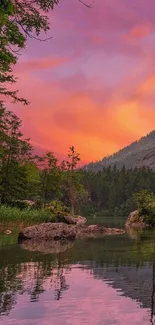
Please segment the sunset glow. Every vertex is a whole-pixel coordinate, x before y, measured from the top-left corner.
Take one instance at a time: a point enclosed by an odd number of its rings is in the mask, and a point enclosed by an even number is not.
[[[21,96],[25,97],[32,103],[27,107],[20,105],[9,105],[23,121],[23,128],[25,136],[31,137],[32,145],[41,150],[53,150],[60,158],[66,153],[70,145],[74,145],[80,154],[83,163],[98,160],[114,152],[151,131],[155,126],[155,109],[154,105],[155,95],[155,41],[155,2],[151,0],[95,0],[90,10],[76,0],[64,0],[56,7],[54,12],[50,14],[51,28],[48,36],[54,36],[49,42],[41,42],[30,39],[25,50],[19,58],[16,70],[18,88]],[[92,0],[87,0],[88,5]]]

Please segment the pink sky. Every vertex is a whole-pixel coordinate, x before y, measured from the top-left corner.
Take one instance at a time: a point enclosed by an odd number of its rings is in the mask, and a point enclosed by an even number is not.
[[[155,94],[155,0],[95,0],[90,10],[76,0],[61,0],[54,12],[50,14],[51,30],[48,36],[54,37],[46,43],[33,40],[29,40],[26,49],[20,57],[16,70],[20,95],[25,96],[31,103],[28,108],[20,105],[11,107],[23,120],[25,136],[31,137],[32,143],[35,147],[54,151],[60,157],[67,153],[69,145],[74,145],[81,156],[83,162],[95,161],[114,152],[133,141],[139,138],[155,128],[155,109],[154,104]]]

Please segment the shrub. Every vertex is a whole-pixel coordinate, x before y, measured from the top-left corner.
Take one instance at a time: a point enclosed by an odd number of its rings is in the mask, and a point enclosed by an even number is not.
[[[63,204],[64,203],[58,200],[54,200],[52,201],[48,204],[48,208],[52,211],[56,212],[59,211],[69,213],[70,211],[70,209]]]
[[[43,205],[43,200],[41,199],[36,199],[32,208],[35,209],[42,209]]]
[[[9,206],[18,208],[22,210],[23,209],[27,209],[32,207],[34,203],[33,201],[23,200],[17,200],[9,202],[8,203]]]
[[[143,190],[138,193],[134,194],[134,200],[137,206],[138,210],[139,216],[143,216],[146,223],[150,224],[151,226],[155,226],[155,196],[151,193],[146,190]]]
[[[28,209],[20,210],[19,208],[2,205],[0,207],[0,222],[23,222],[27,224],[37,223],[48,222],[55,222],[56,220],[56,218],[54,214],[53,214],[47,209],[34,210]]]

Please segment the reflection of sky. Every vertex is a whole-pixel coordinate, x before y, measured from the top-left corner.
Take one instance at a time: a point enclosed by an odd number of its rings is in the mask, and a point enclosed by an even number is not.
[[[121,296],[119,292],[111,287],[108,283],[101,281],[103,280],[94,279],[90,272],[81,268],[78,265],[73,267],[70,272],[65,271],[66,284],[69,285],[69,289],[62,293],[62,297],[59,301],[53,300],[53,291],[51,287],[49,279],[45,283],[46,291],[40,295],[39,302],[30,302],[30,297],[25,294],[18,296],[16,305],[11,311],[9,316],[2,316],[1,320],[1,324],[12,325],[73,325],[132,325],[146,325],[150,324],[149,320],[150,316],[148,310],[140,307],[138,303],[129,298]],[[29,281],[28,280],[25,276],[25,281]],[[31,272],[29,272],[30,277]]]
[[[29,40],[27,48],[19,59],[16,71],[19,78],[18,85],[21,95],[27,97],[31,102],[30,107],[12,106],[16,113],[23,119],[25,135],[32,138],[32,143],[39,148],[55,151],[59,157],[66,153],[70,145],[74,145],[80,153],[83,161],[96,160],[119,149],[152,130],[155,126],[155,110],[154,106],[155,96],[155,67],[154,63],[155,41],[155,2],[151,0],[95,0],[92,9],[88,9],[76,0],[66,0],[61,2],[50,16],[51,28],[49,35],[54,37],[48,43]],[[65,114],[68,118],[64,120]]]

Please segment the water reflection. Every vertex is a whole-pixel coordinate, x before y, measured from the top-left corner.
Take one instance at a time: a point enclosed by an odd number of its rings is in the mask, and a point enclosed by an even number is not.
[[[97,240],[79,240],[65,250],[54,254],[50,254],[48,242],[44,245],[38,246],[34,242],[32,246],[28,241],[24,249],[18,245],[7,246],[2,249],[0,253],[0,308],[1,324],[26,325],[38,324],[45,325],[50,324],[67,325],[90,324],[88,325],[135,324],[153,324],[155,312],[155,250],[153,237],[140,236],[136,241],[126,236],[122,237],[114,236]],[[42,251],[45,246],[45,252]]]
[[[30,297],[29,302],[38,302],[40,295],[44,293],[47,290],[52,290],[53,299],[58,300],[61,298],[62,292],[68,289],[70,285],[67,285],[66,280],[64,274],[64,268],[65,262],[60,253],[54,261],[47,260],[36,262],[32,262],[17,264],[10,264],[4,267],[0,271],[0,315],[8,315],[13,307],[17,302],[19,295],[27,295]],[[70,272],[70,266],[65,266],[65,272]]]

